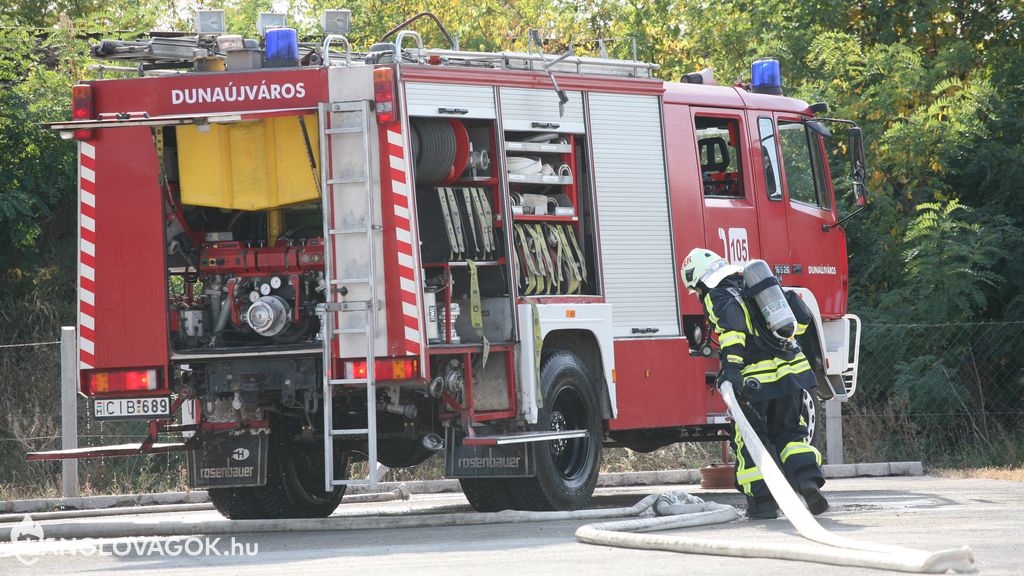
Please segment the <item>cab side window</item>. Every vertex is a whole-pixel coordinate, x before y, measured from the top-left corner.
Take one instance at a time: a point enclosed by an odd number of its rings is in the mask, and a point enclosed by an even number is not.
[[[824,170],[819,137],[810,131],[800,122],[780,121],[778,125],[779,138],[784,164],[786,185],[790,200],[830,210],[830,201],[827,188],[824,184]]]
[[[758,118],[760,144],[768,199],[775,201],[782,200],[783,196],[776,134],[772,120],[768,118]]]
[[[742,164],[740,156],[740,127],[738,119],[700,116],[696,116],[695,121],[697,148],[704,191],[705,196],[716,197],[739,198],[745,197],[741,168]]]

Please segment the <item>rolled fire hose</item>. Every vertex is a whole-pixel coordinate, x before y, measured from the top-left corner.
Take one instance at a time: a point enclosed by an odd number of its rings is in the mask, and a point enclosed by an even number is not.
[[[675,535],[640,535],[635,532],[701,525],[715,522],[709,517],[718,505],[701,504],[680,506],[678,524],[671,523],[673,517],[632,520],[585,525],[577,530],[576,537],[580,542],[621,547],[729,556],[773,558],[921,573],[943,573],[949,570],[968,572],[973,570],[974,555],[968,546],[933,553],[894,546],[863,542],[833,534],[824,529],[805,508],[743,414],[736,399],[731,383],[723,382],[721,391],[746,445],[774,498],[786,516],[803,537],[823,545],[718,541]],[[699,512],[688,513],[691,509]]]

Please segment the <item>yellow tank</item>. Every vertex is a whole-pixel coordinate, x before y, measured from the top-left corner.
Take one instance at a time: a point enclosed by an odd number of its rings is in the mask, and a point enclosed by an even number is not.
[[[316,113],[302,116],[293,115],[267,118],[256,121],[204,126],[189,125],[176,127],[181,198],[183,204],[242,210],[262,210],[314,200],[319,197],[301,128],[299,117],[305,122],[316,164],[319,171],[318,119]]]

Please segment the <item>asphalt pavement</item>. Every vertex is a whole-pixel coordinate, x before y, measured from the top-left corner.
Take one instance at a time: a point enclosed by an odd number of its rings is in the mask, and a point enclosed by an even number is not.
[[[880,574],[884,572],[779,560],[733,558],[593,546],[575,542],[574,532],[585,520],[420,528],[221,534],[203,538],[203,523],[223,520],[213,511],[191,511],[109,517],[40,521],[36,526],[45,534],[48,525],[77,522],[186,523],[195,526],[194,536],[63,541],[46,540],[29,544],[0,543],[0,575],[97,574],[187,576],[225,575],[404,574],[448,576],[455,574],[585,574],[589,575],[716,574],[722,573],[790,576],[795,573]],[[825,491],[833,507],[820,520],[828,530],[856,539],[934,551],[968,544],[973,549],[979,574],[1024,574],[1024,482],[924,477],[830,479]],[[411,500],[339,507],[335,517],[473,514],[461,494],[415,495]],[[687,534],[712,539],[775,542],[804,542],[785,519],[770,521],[740,521],[686,530]],[[647,494],[680,489],[709,500],[742,507],[742,498],[733,491],[703,489],[692,486],[599,488],[593,501],[593,507],[628,507]]]

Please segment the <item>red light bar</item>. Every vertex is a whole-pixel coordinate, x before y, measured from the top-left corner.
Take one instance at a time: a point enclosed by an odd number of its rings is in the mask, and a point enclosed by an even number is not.
[[[94,107],[92,92],[92,88],[90,85],[80,84],[72,87],[72,120],[88,120],[93,119]],[[88,130],[82,129],[73,131],[73,139],[83,141],[93,140],[95,134],[95,130]]]
[[[375,380],[405,380],[414,378],[418,376],[418,358],[399,358],[397,359],[377,359],[374,364]],[[343,365],[346,379],[360,379],[367,378],[367,363],[363,361],[345,361]]]
[[[84,371],[81,383],[81,392],[87,396],[108,395],[117,395],[127,393],[146,392],[158,390],[160,382],[158,369],[146,369],[144,370],[95,371]]]
[[[374,95],[376,115],[379,123],[384,124],[388,124],[397,121],[395,101],[395,92],[393,70],[391,67],[381,67],[375,69],[373,74],[374,80]]]

